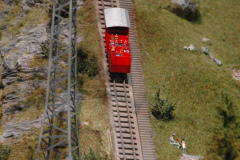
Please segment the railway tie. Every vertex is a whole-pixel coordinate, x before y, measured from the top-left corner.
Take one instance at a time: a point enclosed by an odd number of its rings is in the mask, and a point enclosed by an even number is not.
[[[135,28],[133,5],[131,0],[95,0],[96,12],[97,13],[99,30],[101,38],[102,51],[104,59],[104,68],[106,75],[110,76],[106,83],[107,89],[111,112],[110,118],[111,120],[115,151],[116,151],[116,156],[118,160],[156,160],[156,156],[155,151],[152,133],[149,110],[148,110],[146,94],[145,88],[144,77],[142,69],[140,53],[140,49],[137,41],[136,26]],[[129,35],[129,39],[132,59],[131,70],[131,74],[110,74],[107,62],[107,54],[105,48],[105,30],[104,9],[112,8],[117,7],[128,9],[129,13],[131,27]]]

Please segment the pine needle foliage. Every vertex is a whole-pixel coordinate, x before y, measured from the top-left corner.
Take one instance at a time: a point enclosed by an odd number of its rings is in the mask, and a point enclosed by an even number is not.
[[[173,112],[176,108],[176,103],[172,102],[174,101],[169,101],[167,97],[166,99],[160,97],[160,89],[156,92],[155,96],[151,102],[152,102],[151,107],[151,112],[153,116],[159,120],[161,120],[165,121],[173,119]]]
[[[236,108],[232,101],[229,98],[227,94],[222,94],[222,102],[223,104],[217,108],[218,112],[218,117],[217,115],[218,122],[216,122],[216,127],[213,131],[212,144],[207,152],[207,159],[215,159],[232,160],[236,159],[238,157],[239,153],[236,146],[237,138],[239,135],[239,118],[236,113]]]

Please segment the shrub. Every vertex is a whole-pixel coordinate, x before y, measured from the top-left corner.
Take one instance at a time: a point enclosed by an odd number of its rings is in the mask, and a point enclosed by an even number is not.
[[[164,99],[160,97],[160,89],[159,89],[156,94],[152,101],[151,102],[151,112],[153,116],[159,120],[164,120],[162,121],[169,120],[173,119],[173,112],[176,108],[176,103],[172,102],[174,101],[169,101],[168,98]]]
[[[44,56],[42,58],[44,59],[48,59],[49,58],[49,54],[50,40],[47,41],[43,42],[40,44],[40,45],[42,52],[41,50],[41,54]]]
[[[7,160],[11,152],[11,151],[10,147],[4,147],[3,144],[0,144],[0,160]]]
[[[98,73],[99,75],[100,69],[98,59],[96,56],[89,51],[79,48],[78,51],[78,62],[77,66],[78,72],[83,72],[88,74],[88,76],[92,77],[97,75]]]

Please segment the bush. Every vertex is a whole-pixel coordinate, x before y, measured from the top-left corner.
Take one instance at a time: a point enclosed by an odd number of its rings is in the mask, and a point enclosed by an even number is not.
[[[89,51],[79,48],[78,51],[78,57],[77,68],[78,72],[88,73],[87,74],[89,75],[87,76],[93,77],[99,74],[100,70],[99,61],[98,63],[98,58],[93,54]]]
[[[167,99],[160,98],[160,89],[159,89],[156,94],[154,98],[151,102],[151,112],[153,116],[159,120],[164,120],[162,121],[169,120],[173,119],[173,112],[176,108],[176,103],[172,102],[174,101],[169,101],[167,97]]]
[[[7,160],[11,152],[11,151],[10,147],[4,147],[1,143],[0,145],[0,160]]]
[[[41,54],[44,56],[41,58],[45,59],[48,59],[49,58],[49,54],[50,40],[48,40],[46,41],[41,43],[40,45],[42,52],[41,50]]]

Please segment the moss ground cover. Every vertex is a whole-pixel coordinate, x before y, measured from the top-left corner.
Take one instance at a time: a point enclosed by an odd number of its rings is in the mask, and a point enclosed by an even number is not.
[[[142,0],[134,0],[134,5],[136,13],[136,21],[139,41],[141,49],[141,53],[148,99],[150,101],[159,88],[161,89],[161,96],[177,101],[177,107],[174,113],[174,120],[167,122],[158,121],[154,118],[152,118],[156,148],[159,159],[176,159],[182,153],[174,147],[169,145],[169,138],[173,132],[179,138],[185,137],[187,145],[187,153],[202,155],[206,152],[206,142],[210,141],[211,129],[215,126],[214,123],[216,112],[216,107],[221,104],[221,92],[227,93],[239,109],[240,89],[240,83],[232,78],[232,74],[230,69],[240,67],[240,49],[239,45],[240,39],[240,24],[239,20],[240,11],[238,8],[240,2],[236,0],[230,2],[222,0],[216,1],[209,1],[205,0],[201,1],[200,12],[201,16],[199,20],[194,22],[190,22],[175,15],[167,9],[168,1],[164,0],[159,1],[155,0],[146,1]],[[194,52],[183,50],[183,46],[193,43],[199,50],[202,45],[208,47],[213,56],[222,61],[223,65],[219,67],[205,55],[199,52]],[[207,43],[201,42],[203,37],[211,38],[211,42]]]

